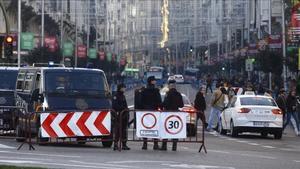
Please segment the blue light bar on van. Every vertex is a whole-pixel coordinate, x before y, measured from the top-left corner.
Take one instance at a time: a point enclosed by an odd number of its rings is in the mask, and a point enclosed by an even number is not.
[[[48,65],[50,66],[48,67],[54,66],[54,62],[53,61],[49,61]]]

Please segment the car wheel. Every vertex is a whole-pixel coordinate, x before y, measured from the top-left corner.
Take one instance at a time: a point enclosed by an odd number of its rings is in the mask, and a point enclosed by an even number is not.
[[[267,137],[268,135],[268,133],[266,132],[261,132],[261,136],[263,137]]]
[[[16,127],[16,132],[15,130],[16,134],[16,141],[19,142],[24,142],[26,140],[24,131],[22,130],[20,125],[18,124]]]
[[[196,130],[197,132],[196,126],[193,124],[187,124],[187,136],[189,137],[197,135],[196,134]]]
[[[237,137],[238,136],[238,132],[236,128],[235,126],[234,128],[234,124],[232,120],[230,123],[230,135],[233,137]]]
[[[281,139],[282,137],[282,131],[278,131],[274,133],[274,138],[277,139]]]
[[[226,135],[227,133],[227,132],[223,127],[222,122],[221,125],[218,125],[218,130],[221,135]]]
[[[113,142],[113,135],[112,134],[103,138],[107,140],[103,141],[102,142],[103,147],[108,148],[110,148],[112,146]]]

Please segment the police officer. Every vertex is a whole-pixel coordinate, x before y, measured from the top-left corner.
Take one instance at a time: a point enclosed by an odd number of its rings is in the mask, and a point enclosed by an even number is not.
[[[126,86],[122,83],[117,86],[117,91],[113,98],[112,103],[112,107],[116,112],[116,114],[113,114],[114,118],[114,131],[115,135],[114,140],[114,148],[112,149],[116,150],[118,149],[118,145],[119,137],[121,140],[122,142],[122,149],[125,150],[130,150],[126,143],[127,139],[127,129],[129,117],[129,115],[128,111],[125,111],[129,108],[128,107],[124,93],[126,88]],[[120,117],[122,121],[122,125],[120,125]],[[122,138],[120,138],[120,130],[122,133],[121,132]],[[122,111],[122,115],[121,113]]]
[[[166,94],[163,102],[163,106],[165,110],[176,111],[178,111],[178,109],[183,107],[184,106],[183,99],[181,95],[176,89],[176,82],[175,80],[171,80],[168,82],[168,86],[169,90]],[[177,147],[177,143],[178,139],[172,139],[173,142],[172,151],[176,151]],[[161,150],[167,150],[167,139],[164,139],[162,145]]]
[[[143,90],[141,94],[141,98],[142,102],[141,107],[143,110],[158,110],[160,107],[161,109],[162,103],[161,96],[158,88],[155,87],[156,81],[154,76],[150,76],[147,80],[147,87]],[[156,139],[154,139],[154,144],[153,148],[154,150],[158,150],[159,149],[158,144],[158,140]],[[143,150],[147,150],[147,138],[144,138],[144,140],[142,148]]]

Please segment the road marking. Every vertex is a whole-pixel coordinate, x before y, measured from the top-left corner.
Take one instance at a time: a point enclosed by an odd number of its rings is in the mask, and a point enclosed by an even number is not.
[[[277,159],[277,158],[269,156],[265,156],[254,154],[239,154],[242,156],[251,157],[262,158],[269,159],[273,159],[271,160]]]
[[[12,157],[0,156],[0,159],[12,159],[17,160],[15,159],[20,160],[41,160],[52,161],[52,159],[39,159],[35,158],[21,157]]]
[[[31,155],[38,156],[45,156],[54,157],[58,157],[73,158],[81,158],[81,156],[72,156],[64,155],[46,154],[32,153],[13,152],[5,151],[0,151],[0,153],[15,154]]]
[[[3,149],[15,149],[16,147],[9,146],[2,144],[0,144],[0,148]]]
[[[261,144],[253,143],[246,143],[250,145],[257,146]]]
[[[300,160],[294,160],[294,162],[299,163],[300,163]]]
[[[107,169],[107,166],[100,166],[84,165],[69,164],[61,163],[53,163],[33,161],[28,161],[12,160],[0,160],[0,163],[4,163],[8,164],[6,163],[17,164],[38,164],[39,166],[43,165],[52,166],[63,166],[68,167],[85,168],[92,168],[103,169]],[[123,169],[125,168],[121,168],[109,167],[111,169]]]
[[[230,152],[217,150],[209,150],[209,152],[219,153],[226,154],[232,154]]]
[[[261,147],[272,149],[276,148],[277,147],[269,146],[263,146]]]
[[[243,143],[248,143],[248,141],[240,140],[236,140],[236,142]]]
[[[227,138],[227,140],[232,141],[237,141],[239,139]]]
[[[211,168],[216,169],[236,169],[233,167],[217,166],[200,165],[196,165],[182,164],[168,164],[169,167],[178,168],[190,168],[205,169],[213,169]]]
[[[134,108],[134,105],[132,105],[128,106],[129,110],[131,108]]]
[[[111,161],[106,163],[116,164],[129,163],[178,163],[174,161],[133,161],[129,160],[127,161]]]
[[[140,168],[138,167],[129,166],[127,165],[128,166],[124,165],[111,164],[105,163],[96,163],[86,162],[73,160],[69,160],[70,162],[75,163],[83,164],[88,165],[95,165],[100,166],[115,167],[119,167],[123,168],[121,167],[128,168]]]

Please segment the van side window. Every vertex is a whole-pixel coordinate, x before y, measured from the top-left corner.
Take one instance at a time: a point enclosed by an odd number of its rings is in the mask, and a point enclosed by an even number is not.
[[[25,77],[24,90],[24,92],[26,92],[30,93],[31,92],[33,87],[33,83],[34,73],[27,73]]]
[[[23,91],[24,82],[25,72],[20,72],[18,75],[17,79],[17,83],[16,90],[19,91]]]

